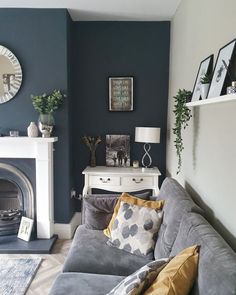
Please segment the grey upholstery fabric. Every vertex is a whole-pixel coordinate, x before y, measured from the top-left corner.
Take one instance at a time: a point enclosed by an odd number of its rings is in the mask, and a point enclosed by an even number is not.
[[[122,194],[95,194],[93,195],[88,195],[84,196],[82,203],[82,224],[86,224],[87,228],[99,230],[105,229],[108,225],[112,216],[118,197]],[[149,192],[137,193],[135,192],[130,194],[145,200],[149,200]]]
[[[128,275],[132,273],[138,269],[142,266],[151,261],[147,258],[134,255],[113,247],[109,247],[106,243],[108,239],[103,233],[102,231],[96,230],[87,229],[85,225],[83,225],[78,227],[75,234],[70,250],[63,267],[63,272],[74,272],[95,273],[100,274],[123,275]]]
[[[121,276],[103,275],[92,274],[76,273],[62,273],[57,277],[49,294],[50,295],[103,295],[107,293],[113,289],[118,283],[125,278]]]
[[[225,295],[236,294],[236,254],[221,237],[203,217],[196,213],[185,213],[181,222],[178,234],[172,249],[171,256],[175,255],[185,248],[195,244],[200,245],[199,267],[197,280],[196,280],[192,290],[191,295]]]
[[[165,257],[169,257],[172,247],[177,235],[179,228],[180,222],[182,217],[185,212],[196,212],[203,213],[203,210],[195,204],[191,198],[181,185],[175,180],[171,178],[166,178],[162,185],[157,199],[166,200],[163,208],[164,214],[162,224],[158,233],[158,237],[155,248],[154,255],[156,259]]]

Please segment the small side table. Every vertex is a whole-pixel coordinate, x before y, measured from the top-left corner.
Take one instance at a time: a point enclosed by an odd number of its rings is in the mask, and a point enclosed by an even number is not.
[[[91,194],[93,188],[99,189],[116,192],[129,192],[150,189],[152,190],[154,195],[157,195],[159,191],[159,177],[161,174],[158,168],[148,168],[143,171],[142,172],[142,168],[122,167],[114,167],[99,166],[95,167],[88,167],[81,173],[85,176],[83,192],[83,196],[87,194]]]

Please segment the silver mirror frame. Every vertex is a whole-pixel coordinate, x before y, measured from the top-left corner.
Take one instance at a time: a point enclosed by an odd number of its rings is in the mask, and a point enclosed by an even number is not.
[[[20,88],[22,83],[22,71],[21,66],[16,56],[7,48],[1,45],[0,46],[0,55],[2,55],[6,57],[12,65],[14,69],[15,78],[13,83],[11,84],[12,88],[11,86],[12,89],[0,97],[0,104],[7,102],[13,98],[16,95]]]

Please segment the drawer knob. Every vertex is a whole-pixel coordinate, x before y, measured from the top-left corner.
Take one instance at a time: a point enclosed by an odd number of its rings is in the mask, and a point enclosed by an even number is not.
[[[111,179],[109,178],[105,179],[101,178],[99,180],[103,182],[101,183],[106,183],[110,182]]]
[[[132,181],[134,181],[136,183],[141,183],[143,180],[143,178],[141,178],[138,180],[135,178],[133,178]]]

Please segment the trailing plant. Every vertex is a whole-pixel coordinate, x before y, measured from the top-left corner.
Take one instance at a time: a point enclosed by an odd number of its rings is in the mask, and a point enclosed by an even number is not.
[[[61,91],[55,89],[51,94],[47,94],[45,93],[41,95],[35,95],[37,96],[31,95],[32,103],[36,111],[37,111],[41,114],[51,114],[61,106],[66,95],[61,93]]]
[[[201,78],[200,80],[201,84],[209,84],[211,82],[212,76],[213,75],[209,74],[205,73]]]
[[[188,122],[192,116],[191,114],[191,110],[186,106],[186,102],[188,101],[191,96],[191,91],[188,91],[184,89],[182,91],[180,88],[176,96],[174,96],[175,102],[174,109],[173,111],[175,115],[175,121],[174,125],[173,132],[176,137],[175,142],[174,140],[177,155],[178,159],[178,167],[177,174],[180,172],[182,164],[182,159],[181,155],[184,148],[182,136],[182,130],[186,128],[188,126]]]

